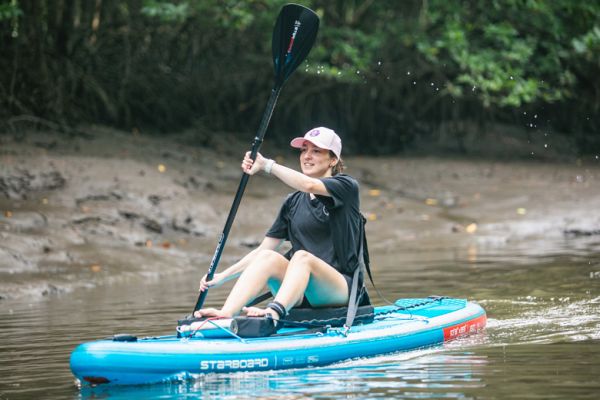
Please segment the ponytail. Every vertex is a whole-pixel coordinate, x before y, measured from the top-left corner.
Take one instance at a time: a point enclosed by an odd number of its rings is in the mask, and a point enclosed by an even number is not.
[[[339,156],[337,164],[333,166],[331,171],[333,176],[337,175],[343,172],[346,167],[344,162],[342,158],[340,157]],[[330,150],[330,155],[337,158],[337,156],[331,151]]]

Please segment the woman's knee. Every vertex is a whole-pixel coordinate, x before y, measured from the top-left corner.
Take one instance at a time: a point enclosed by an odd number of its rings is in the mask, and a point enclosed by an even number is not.
[[[290,261],[290,262],[301,263],[309,263],[313,258],[314,260],[315,256],[309,252],[305,250],[297,250],[293,255]]]
[[[287,261],[284,256],[274,250],[264,249],[266,250],[262,250],[258,251],[254,260],[260,262],[264,263],[275,262],[280,262],[284,260]]]
[[[314,267],[318,258],[311,253],[307,251],[303,250],[299,250],[295,252],[290,261],[288,268],[295,269],[307,270],[312,273]]]
[[[288,262],[287,259],[280,254],[275,251],[271,250],[260,250],[256,255],[254,259],[246,269],[246,271],[259,272],[265,272],[271,275],[281,273],[281,270],[285,268]]]

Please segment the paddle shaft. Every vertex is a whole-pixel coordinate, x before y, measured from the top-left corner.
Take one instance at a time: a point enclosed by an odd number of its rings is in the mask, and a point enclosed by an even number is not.
[[[207,274],[207,281],[212,280],[219,263],[223,250],[233,223],[247,184],[250,175],[243,173],[227,219],[223,230],[221,234]],[[250,158],[254,161],[262,143],[272,115],[282,86],[275,86],[272,91],[265,110],[263,114],[259,128],[252,144],[250,154]],[[192,314],[203,306],[206,297],[208,293],[208,288],[200,293]]]

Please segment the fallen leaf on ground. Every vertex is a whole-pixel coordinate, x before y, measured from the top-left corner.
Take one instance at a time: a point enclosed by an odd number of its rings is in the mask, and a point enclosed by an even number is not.
[[[99,265],[97,264],[95,264],[90,266],[90,270],[95,273],[97,273],[101,271],[102,267]]]
[[[472,223],[468,225],[467,225],[465,229],[466,232],[471,234],[476,232],[478,228],[477,224],[476,223]]]

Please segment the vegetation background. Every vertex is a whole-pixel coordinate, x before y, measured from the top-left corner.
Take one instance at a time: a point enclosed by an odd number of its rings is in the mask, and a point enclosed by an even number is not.
[[[567,138],[577,154],[596,154],[600,149],[598,110],[600,106],[600,2],[571,0],[482,0],[460,1],[434,0],[298,0],[321,16],[321,27],[315,49],[283,91],[270,130],[300,132],[315,125],[329,125],[343,134],[348,151],[363,154],[391,154],[422,143],[436,145],[449,152],[469,153],[473,143],[484,143],[488,147],[497,146],[486,135],[495,130],[497,138],[516,130],[525,143],[555,135]],[[200,144],[209,145],[214,132],[234,132],[244,138],[257,127],[272,85],[271,30],[283,0],[44,0],[5,0],[0,3],[0,130],[6,134],[33,126],[73,132],[85,124],[102,124],[133,132],[168,133],[193,129]],[[269,135],[269,140],[284,142],[290,135]]]

